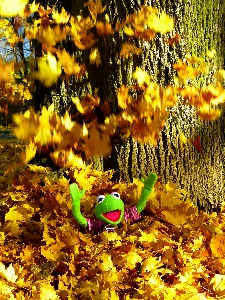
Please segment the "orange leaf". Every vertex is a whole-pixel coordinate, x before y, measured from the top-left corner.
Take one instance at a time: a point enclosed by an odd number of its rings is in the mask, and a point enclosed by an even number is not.
[[[202,136],[198,135],[194,138],[196,139],[191,140],[191,142],[198,152],[202,152],[203,150],[203,148],[201,144],[201,137]]]
[[[86,157],[92,157],[99,154],[106,156],[110,154],[111,152],[111,144],[109,135],[102,133],[99,132],[95,127],[91,127],[89,130],[89,137],[84,137],[85,144],[84,145],[84,149]]]
[[[128,100],[129,99],[128,92],[129,88],[124,85],[122,85],[118,90],[118,96],[117,94],[118,100],[118,104],[120,108],[125,109],[126,109]]]
[[[86,70],[86,66],[84,64],[80,64],[76,62],[75,57],[70,56],[68,52],[64,49],[61,51],[57,51],[57,55],[59,59],[60,63],[61,62],[65,73],[69,76],[75,75],[78,79],[82,77]]]
[[[96,25],[96,27],[98,35],[102,35],[106,36],[108,35],[112,35],[114,31],[113,30],[111,24],[108,22],[104,23],[102,22],[97,22]]]
[[[1,59],[0,61],[0,83],[2,82],[4,83],[9,82],[12,78],[12,73],[14,69],[14,62],[7,63],[3,63]]]
[[[132,54],[139,55],[143,52],[142,51],[141,49],[137,47],[133,44],[127,42],[122,44],[122,47],[120,51],[120,57],[124,56],[125,57],[132,55]]]
[[[173,45],[173,44],[178,42],[181,38],[181,36],[177,33],[176,32],[175,36],[172,37],[167,40],[166,39],[166,43],[170,44],[168,45]]]
[[[210,245],[212,252],[213,253],[215,257],[224,258],[225,256],[225,235],[223,234],[219,234],[212,238]]]

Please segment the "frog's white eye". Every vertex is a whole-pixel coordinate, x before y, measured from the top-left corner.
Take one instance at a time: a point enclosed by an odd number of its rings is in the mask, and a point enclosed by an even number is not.
[[[120,194],[117,192],[112,192],[111,195],[116,198],[120,199]]]
[[[99,195],[96,199],[96,203],[102,203],[100,202],[104,201],[105,197],[105,195]]]

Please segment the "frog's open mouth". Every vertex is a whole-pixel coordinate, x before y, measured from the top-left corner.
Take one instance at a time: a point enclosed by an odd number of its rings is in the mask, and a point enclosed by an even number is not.
[[[105,213],[102,214],[105,218],[113,222],[115,222],[119,220],[121,214],[121,210],[116,210],[112,211]]]

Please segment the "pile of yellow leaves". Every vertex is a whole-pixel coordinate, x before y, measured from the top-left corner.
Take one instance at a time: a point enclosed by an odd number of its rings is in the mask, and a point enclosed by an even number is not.
[[[209,214],[198,210],[189,200],[183,201],[185,191],[177,189],[171,182],[163,186],[158,182],[148,202],[141,221],[131,224],[124,222],[113,233],[103,232],[98,235],[84,233],[74,221],[71,211],[71,199],[68,188],[69,182],[63,176],[57,180],[51,170],[33,165],[29,165],[20,169],[16,168],[8,169],[5,175],[0,173],[0,181],[2,185],[0,197],[1,204],[0,229],[0,299],[58,300],[75,299],[127,299],[216,299],[225,296],[225,251],[224,247],[225,237],[225,205],[221,206],[221,212]],[[111,181],[112,172],[94,171],[86,167],[79,167],[68,170],[68,177],[86,191],[81,203],[81,209],[84,216],[92,217],[96,196],[101,193],[119,192],[126,206],[133,206],[138,202],[143,184],[135,178],[132,184],[121,182],[116,184]],[[5,170],[12,157],[12,151],[15,151],[15,145],[2,141],[0,150],[5,162]]]

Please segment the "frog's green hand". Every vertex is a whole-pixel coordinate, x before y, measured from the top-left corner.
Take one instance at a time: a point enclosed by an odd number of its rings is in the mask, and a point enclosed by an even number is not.
[[[76,221],[82,226],[86,227],[88,224],[86,218],[82,216],[80,209],[80,201],[83,196],[85,192],[85,191],[83,188],[81,192],[76,184],[74,183],[69,186],[71,197],[72,195],[72,213]]]
[[[150,173],[150,174],[147,179],[142,179],[140,180],[144,183],[144,187],[141,194],[140,199],[137,204],[136,207],[139,214],[140,214],[145,207],[150,194],[151,194],[153,188],[158,177],[157,176],[155,173]]]

